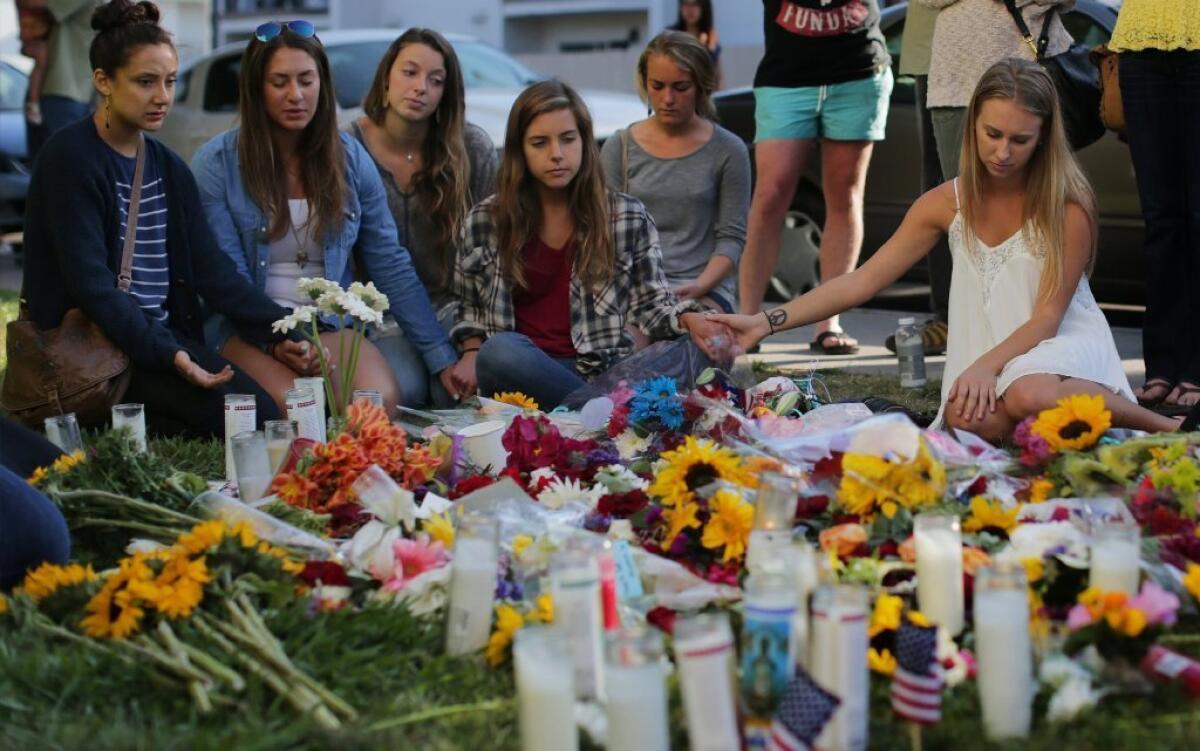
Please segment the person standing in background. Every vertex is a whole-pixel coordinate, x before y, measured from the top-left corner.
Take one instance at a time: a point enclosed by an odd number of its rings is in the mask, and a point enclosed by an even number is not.
[[[874,141],[884,139],[889,99],[893,83],[889,57],[879,25],[878,0],[763,0],[765,51],[755,76],[755,155],[757,176],[748,223],[747,243],[739,273],[739,310],[745,314],[757,313],[778,258],[782,225],[813,147],[820,141],[822,184],[826,216],[820,251],[821,282],[825,283],[854,270],[863,239],[863,193]],[[858,352],[858,342],[841,330],[836,315],[815,322],[817,335],[809,347],[819,354],[842,355]]]
[[[899,74],[911,76],[914,81],[915,108],[921,160],[921,192],[925,193],[939,185],[943,180],[932,123],[926,101],[933,34],[938,10],[917,2],[910,3],[906,11],[899,63]],[[949,291],[952,269],[951,253],[943,236],[930,252],[926,259],[930,290],[930,301],[933,318],[925,322],[920,330],[925,355],[941,355],[945,353],[948,334]],[[887,336],[885,346],[892,352],[896,351],[895,336]]]
[[[1200,402],[1200,337],[1195,326],[1200,317],[1200,143],[1196,140],[1200,127],[1200,4],[1195,0],[1125,0],[1108,48],[1119,53],[1119,76],[1130,149],[1145,225],[1146,281],[1146,312],[1143,327],[1143,351],[1147,380],[1136,395],[1141,404],[1180,415]]]
[[[22,12],[37,13],[44,8],[53,20],[46,43],[45,70],[36,99],[30,101],[37,103],[36,114],[40,114],[40,123],[30,118],[27,108],[27,154],[31,163],[41,147],[53,133],[65,126],[82,119],[88,114],[93,93],[92,72],[88,62],[88,53],[94,33],[91,24],[92,12],[101,4],[96,0],[22,0],[21,6]]]
[[[687,33],[695,37],[708,51],[716,71],[716,89],[721,87],[721,73],[719,65],[721,47],[715,23],[711,0],[679,0],[677,21],[668,29]]]

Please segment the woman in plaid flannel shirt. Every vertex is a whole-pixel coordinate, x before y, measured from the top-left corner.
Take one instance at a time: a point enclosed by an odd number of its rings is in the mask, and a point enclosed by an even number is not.
[[[475,207],[468,218],[454,275],[453,292],[462,304],[461,319],[450,334],[464,355],[456,367],[475,368],[481,393],[518,390],[534,398],[545,410],[557,405],[570,393],[632,352],[633,342],[625,327],[630,321],[657,340],[688,334],[709,357],[718,355],[713,343],[728,330],[706,318],[696,302],[678,300],[670,291],[663,276],[657,232],[642,204],[632,197],[606,189],[589,112],[573,89],[558,81],[542,81],[527,88],[515,102],[510,114],[495,194]]]

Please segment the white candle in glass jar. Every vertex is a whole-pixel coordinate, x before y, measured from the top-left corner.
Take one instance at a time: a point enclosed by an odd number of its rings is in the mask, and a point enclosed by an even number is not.
[[[703,614],[689,618],[681,618],[676,622],[674,646],[687,722],[690,747],[695,751],[727,751],[740,748],[741,740],[737,719],[734,686],[734,643],[727,616],[723,614]]]
[[[236,482],[236,475],[233,458],[232,443],[233,436],[241,433],[255,430],[256,422],[256,404],[254,396],[245,394],[227,394],[224,398],[224,429],[226,468],[226,481],[231,482]]]
[[[446,637],[446,652],[451,655],[461,655],[479,651],[487,645],[490,634],[497,577],[497,553],[495,540],[477,537],[470,537],[460,534],[456,540],[452,565]]]
[[[628,751],[669,751],[668,704],[665,675],[662,663],[662,637],[658,632],[647,628],[627,627],[611,634],[608,642],[605,681],[607,720],[607,748]]]
[[[1089,586],[1108,592],[1122,592],[1134,597],[1138,592],[1140,576],[1140,532],[1136,526],[1127,524],[1105,524],[1094,529],[1092,535]]]
[[[1032,645],[1029,632],[1029,617],[1027,593],[1022,589],[976,590],[974,598],[975,655],[977,663],[977,681],[985,730],[991,739],[1025,737],[1029,734],[1034,691],[1032,667]]]
[[[915,518],[914,529],[916,556],[918,602],[920,610],[929,620],[943,627],[953,636],[962,632],[964,622],[964,601],[961,533],[957,516],[921,514]]]
[[[144,405],[135,403],[115,404],[111,409],[112,426],[114,430],[125,428],[129,429],[138,451],[145,453],[148,447]]]
[[[825,586],[818,587],[814,595],[810,624],[811,631],[809,665],[811,675],[819,685],[838,696],[841,703],[817,740],[815,747],[851,751],[859,751],[867,747],[869,698],[868,694],[869,678],[866,654],[869,645],[867,617],[867,591],[861,586]]]
[[[551,563],[551,578],[556,624],[569,634],[572,657],[575,665],[575,687],[578,699],[595,699],[603,696],[603,656],[601,603],[599,566],[594,554],[585,550],[565,550],[553,556]]]
[[[518,701],[518,716],[522,751],[572,751],[578,748],[578,738],[574,710],[573,668],[565,633],[549,626],[529,626],[517,632],[513,648],[513,659]]]

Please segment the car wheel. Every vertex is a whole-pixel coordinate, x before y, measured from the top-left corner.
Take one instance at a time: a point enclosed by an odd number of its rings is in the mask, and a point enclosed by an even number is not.
[[[788,300],[803,294],[816,286],[820,280],[819,261],[819,252],[822,234],[821,226],[806,212],[794,209],[786,214],[781,233],[780,253],[770,287],[773,296],[783,300]]]

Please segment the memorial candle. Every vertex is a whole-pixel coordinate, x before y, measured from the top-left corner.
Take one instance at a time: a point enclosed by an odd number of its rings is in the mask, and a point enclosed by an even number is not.
[[[1029,629],[1029,607],[1024,566],[1016,562],[999,562],[977,570],[974,581],[974,624],[977,679],[984,727],[990,739],[1027,738],[1030,729],[1032,704],[1035,692],[1033,677],[1033,652]]]
[[[626,751],[669,751],[668,706],[666,679],[662,663],[662,636],[656,631],[640,627],[629,627],[609,634],[605,675],[606,706],[608,722],[606,748]]]
[[[498,526],[494,518],[479,516],[467,516],[458,523],[452,564],[446,636],[446,652],[453,656],[477,652],[486,646],[490,634],[497,577],[498,554],[497,543]]]
[[[513,649],[513,658],[518,704],[518,718],[522,751],[575,751],[578,747],[578,734],[575,720],[573,674],[567,635],[557,628],[549,626],[528,626],[516,632]]]
[[[1089,586],[1108,592],[1123,592],[1130,596],[1136,596],[1139,590],[1140,566],[1140,530],[1133,524],[1112,523],[1097,525],[1092,531]]]
[[[964,621],[964,599],[961,530],[958,516],[942,514],[919,514],[914,520],[914,531],[916,555],[918,601],[921,612],[934,623],[943,627],[953,636],[962,632]]]
[[[814,592],[811,616],[810,673],[816,682],[840,698],[841,703],[815,744],[817,748],[838,749],[842,751],[859,751],[867,747],[868,733],[868,678],[867,651],[869,646],[867,617],[868,595],[865,587],[844,585],[823,585]]]
[[[727,615],[723,613],[709,613],[679,618],[675,623],[674,646],[687,722],[690,747],[695,751],[727,751],[740,748],[741,742],[738,726],[734,688],[734,642]]]

